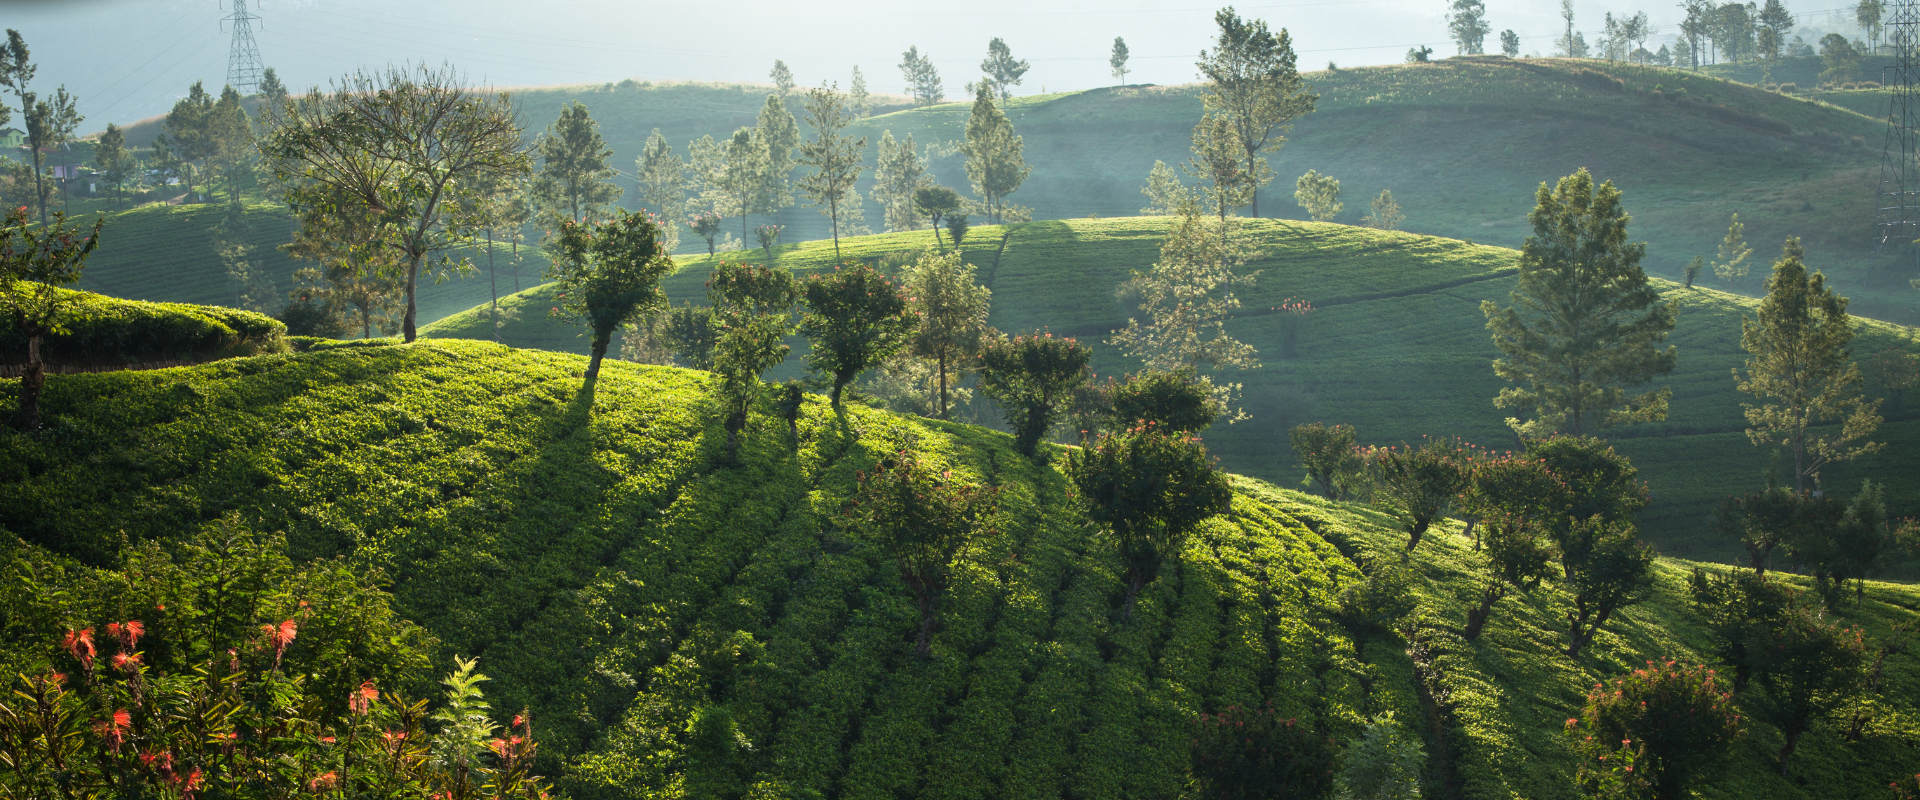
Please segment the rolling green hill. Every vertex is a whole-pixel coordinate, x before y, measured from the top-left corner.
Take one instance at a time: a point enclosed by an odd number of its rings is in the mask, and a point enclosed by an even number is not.
[[[742,777],[780,795],[837,798],[1173,798],[1180,794],[1193,714],[1265,703],[1343,739],[1364,715],[1392,710],[1427,741],[1426,797],[1571,799],[1571,754],[1558,733],[1588,686],[1654,658],[1702,659],[1707,634],[1681,598],[1686,562],[1662,560],[1656,593],[1620,616],[1579,662],[1557,655],[1564,601],[1554,587],[1508,602],[1476,643],[1454,634],[1476,584],[1475,556],[1457,531],[1431,537],[1414,559],[1423,617],[1416,644],[1342,624],[1337,595],[1360,580],[1357,558],[1382,559],[1401,539],[1370,512],[1239,478],[1232,513],[1207,522],[1143,596],[1132,622],[1119,618],[1120,564],[1113,544],[1077,511],[1060,472],[1016,456],[1000,433],[853,408],[843,417],[809,397],[796,440],[762,414],[746,430],[743,467],[718,465],[724,433],[704,402],[712,381],[701,373],[614,363],[584,392],[581,357],[461,341],[336,347],[165,370],[62,377],[48,383],[49,431],[32,436],[0,431],[0,526],[28,544],[91,563],[111,563],[122,542],[177,537],[218,519],[285,533],[297,559],[337,556],[392,576],[397,607],[439,639],[437,662],[477,655],[493,709],[533,709],[546,771],[571,798],[679,797],[691,754],[690,720],[704,708],[723,707],[737,726]],[[964,552],[930,660],[910,655],[916,620],[894,564],[875,544],[836,522],[860,471],[901,447],[1002,492],[999,533]],[[1886,781],[1920,770],[1912,721],[1920,674],[1910,651],[1888,662],[1888,714],[1857,743],[1822,725],[1805,739],[1786,778],[1770,766],[1779,733],[1754,721],[1702,798],[1881,798]],[[1920,605],[1914,588],[1877,583],[1842,615],[1878,638]],[[58,630],[24,618],[4,633],[51,649]],[[0,383],[0,414],[11,408],[11,384]]]
[[[1230,331],[1260,350],[1263,368],[1243,374],[1251,420],[1211,432],[1210,446],[1232,470],[1288,486],[1299,480],[1285,431],[1308,420],[1351,423],[1366,443],[1392,444],[1429,435],[1456,435],[1503,450],[1517,444],[1490,400],[1502,386],[1487,364],[1496,356],[1478,304],[1485,298],[1505,303],[1516,272],[1517,251],[1454,240],[1322,223],[1263,220],[1247,224],[1264,255],[1250,266],[1261,271]],[[1651,483],[1655,502],[1643,520],[1649,536],[1670,554],[1714,560],[1733,558],[1731,547],[1708,532],[1712,509],[1722,496],[1762,486],[1772,451],[1752,446],[1744,436],[1745,423],[1730,371],[1747,357],[1739,345],[1741,314],[1753,315],[1754,300],[1709,289],[1690,290],[1658,280],[1667,296],[1680,299],[1678,371],[1662,383],[1673,388],[1672,416],[1666,423],[1634,426],[1610,433]],[[1113,291],[1129,272],[1152,264],[1171,219],[1145,218],[1052,221],[977,229],[964,244],[965,257],[994,295],[990,323],[1009,333],[1043,329],[1080,337],[1096,346],[1095,369],[1104,375],[1136,368],[1103,343],[1135,311],[1114,299]],[[1920,514],[1920,416],[1904,411],[1890,416],[1879,437],[1893,444],[1884,453],[1828,471],[1826,485],[1851,491],[1865,476],[1886,482],[1898,514]],[[547,289],[535,288],[507,301],[521,315],[502,330],[504,343],[585,353],[579,329],[549,320]],[[856,238],[843,242],[846,258],[873,258],[931,246],[929,232]],[[1888,347],[1920,349],[1916,330],[1862,318],[1854,348],[1859,356]],[[665,285],[674,302],[701,301],[709,258],[687,258]],[[428,326],[423,337],[490,338],[483,306]],[[831,244],[815,241],[778,250],[778,262],[801,272],[834,264]],[[1317,310],[1304,320],[1268,313],[1287,299],[1310,301]],[[1811,249],[1810,265],[1825,268],[1828,254]],[[798,374],[799,342],[784,374]],[[1779,252],[1755,252],[1762,268]],[[737,253],[761,261],[761,250]]]
[[[1426,64],[1319,71],[1306,76],[1321,97],[1318,111],[1300,120],[1272,162],[1279,179],[1262,192],[1262,216],[1302,218],[1291,197],[1293,177],[1313,168],[1342,180],[1346,210],[1336,221],[1355,222],[1381,189],[1391,189],[1406,212],[1409,231],[1514,247],[1522,241],[1535,187],[1583,167],[1627,190],[1637,236],[1650,243],[1649,271],[1674,278],[1695,255],[1713,255],[1731,213],[1739,213],[1758,252],[1771,251],[1788,235],[1800,235],[1862,315],[1906,323],[1920,322],[1920,293],[1909,288],[1910,265],[1871,249],[1882,125],[1872,90],[1826,95],[1833,103],[1770,92],[1699,73],[1592,61],[1460,57]],[[1188,136],[1200,110],[1195,86],[1116,88],[1014,98],[1007,106],[1035,170],[1011,201],[1032,207],[1038,219],[1133,215],[1145,203],[1138,191],[1155,159],[1177,164],[1188,157]],[[515,96],[530,132],[550,124],[564,100],[586,102],[614,151],[614,166],[627,173],[648,133],[659,126],[679,152],[701,134],[723,135],[753,122],[765,88],[698,84],[619,84],[517,90]],[[219,302],[221,277],[217,259],[196,243],[213,219],[185,219],[153,215],[128,223],[129,249],[100,263],[156,275],[150,284],[122,281],[109,269],[86,288],[139,299]],[[869,165],[881,132],[951,145],[962,139],[968,103],[879,113],[848,131],[869,138]],[[465,279],[424,292],[426,322],[467,307],[486,295],[486,287]],[[789,242],[826,238],[826,219],[814,210],[798,207],[747,223],[783,223]],[[935,177],[964,190],[964,158],[947,154],[931,161]],[[878,227],[882,214],[870,198],[871,174],[860,185],[868,224]],[[629,174],[622,174],[626,206],[639,205]],[[1734,289],[1753,294],[1760,284],[1752,278]],[[683,237],[682,254],[698,247],[690,234]],[[163,269],[156,257],[180,261]],[[738,219],[725,228],[739,237]]]

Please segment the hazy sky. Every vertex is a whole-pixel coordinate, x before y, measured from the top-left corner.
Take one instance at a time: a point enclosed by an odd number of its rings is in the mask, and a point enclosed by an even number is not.
[[[958,3],[809,2],[805,0],[690,0],[670,3],[627,0],[265,0],[243,0],[258,17],[256,36],[263,60],[297,90],[360,66],[412,60],[449,61],[477,78],[500,85],[649,80],[764,81],[775,57],[786,61],[802,84],[848,80],[852,66],[862,67],[872,92],[902,92],[897,62],[910,44],[933,56],[952,96],[977,75],[989,38],[999,36],[1032,65],[1020,94],[1110,85],[1107,63],[1113,37],[1125,37],[1132,53],[1130,83],[1191,83],[1196,53],[1209,43],[1216,6],[1192,0],[976,0]],[[235,0],[0,0],[0,25],[21,30],[41,67],[36,82],[47,89],[63,83],[78,96],[87,132],[161,113],[197,79],[214,88],[225,82],[231,29],[222,25]],[[1431,45],[1439,57],[1455,52],[1443,26],[1448,0],[1258,0],[1238,6],[1239,12],[1291,30],[1303,69],[1398,62],[1412,45]],[[1485,0],[1493,27],[1518,31],[1526,53],[1546,53],[1561,27],[1558,0]],[[1666,35],[1679,15],[1674,2],[1617,4],[1577,0],[1577,24],[1592,41],[1603,14],[1645,10]],[[1804,24],[1830,25],[1827,14],[1853,5],[1843,0],[1788,0]]]

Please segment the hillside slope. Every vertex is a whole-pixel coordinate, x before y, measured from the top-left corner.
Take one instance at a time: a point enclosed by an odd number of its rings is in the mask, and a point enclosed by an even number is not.
[[[1264,255],[1250,266],[1263,272],[1241,294],[1244,306],[1229,331],[1259,349],[1263,367],[1242,375],[1251,420],[1212,432],[1212,448],[1232,470],[1289,485],[1300,479],[1286,437],[1286,428],[1310,420],[1356,425],[1364,443],[1393,444],[1427,435],[1457,435],[1500,450],[1517,444],[1490,400],[1503,385],[1487,365],[1496,355],[1478,305],[1484,299],[1505,303],[1514,283],[1516,251],[1453,240],[1322,223],[1261,220],[1245,228]],[[1710,534],[1711,507],[1726,495],[1763,486],[1771,452],[1747,443],[1741,404],[1752,399],[1736,392],[1729,372],[1747,357],[1739,345],[1741,315],[1754,315],[1755,300],[1708,289],[1691,290],[1659,280],[1661,290],[1682,304],[1674,342],[1681,354],[1677,372],[1658,384],[1673,387],[1672,415],[1666,423],[1635,426],[1608,434],[1639,464],[1653,488],[1654,505],[1644,519],[1650,537],[1671,554],[1704,559],[1732,559],[1731,546]],[[994,291],[990,323],[1004,331],[1048,330],[1081,337],[1096,347],[1095,369],[1105,375],[1137,368],[1104,344],[1106,336],[1137,312],[1112,294],[1129,272],[1152,264],[1171,220],[1147,218],[1051,221],[976,230],[963,248],[979,279]],[[1893,443],[1884,453],[1827,471],[1825,485],[1851,492],[1865,476],[1886,482],[1897,514],[1920,514],[1920,419],[1908,406],[1883,427],[1879,439]],[[547,289],[532,289],[507,302],[521,314],[501,334],[509,345],[586,352],[578,329],[547,319]],[[842,242],[846,259],[898,257],[931,245],[930,232],[855,238]],[[1915,329],[1862,319],[1854,347],[1857,357],[1889,347],[1920,350]],[[664,283],[675,302],[702,301],[709,258],[682,258],[681,271]],[[490,338],[483,306],[428,327],[425,337]],[[806,243],[777,250],[779,263],[802,272],[836,263],[828,243]],[[1317,309],[1306,318],[1270,313],[1288,299],[1310,301]],[[1829,254],[1811,248],[1810,265],[1825,268]],[[785,374],[798,374],[798,342]],[[758,262],[765,257],[755,250],[732,254]],[[1763,268],[1778,251],[1755,253]]]
[[[1518,247],[1536,187],[1583,167],[1627,190],[1636,235],[1650,243],[1649,271],[1675,278],[1692,257],[1713,254],[1731,214],[1739,212],[1757,252],[1770,253],[1789,235],[1801,236],[1863,315],[1909,323],[1920,321],[1920,294],[1907,286],[1911,265],[1871,247],[1883,125],[1875,115],[1694,73],[1603,62],[1462,57],[1425,64],[1322,71],[1305,76],[1321,97],[1317,111],[1295,124],[1289,143],[1271,159],[1278,179],[1261,193],[1263,217],[1303,218],[1292,197],[1292,179],[1310,168],[1342,179],[1346,209],[1338,221],[1355,222],[1380,190],[1391,189],[1406,212],[1408,231]],[[1189,156],[1189,133],[1201,110],[1195,86],[1116,88],[1014,98],[1007,106],[1035,170],[1011,200],[1033,208],[1037,219],[1133,215],[1145,203],[1138,191],[1155,159],[1178,165]],[[753,124],[766,88],[696,84],[618,84],[515,90],[529,132],[542,131],[568,99],[587,104],[611,147],[627,207],[640,206],[631,166],[651,129],[659,127],[682,156],[689,141]],[[86,288],[139,299],[219,302],[222,273],[215,256],[199,242],[218,215],[189,219],[157,216],[128,221],[127,230],[162,221],[178,225],[177,234],[146,233],[103,251],[101,276]],[[848,129],[868,139],[867,164],[873,165],[881,133],[952,146],[963,138],[968,102],[879,113]],[[423,290],[423,323],[467,307],[488,291],[470,278]],[[813,209],[798,207],[745,222],[783,224],[788,242],[827,238],[827,220]],[[949,153],[930,162],[935,178],[965,190],[964,157]],[[882,226],[869,171],[859,185],[868,226]],[[1862,108],[1881,102],[1876,92],[1834,94],[1835,102]],[[683,255],[702,246],[690,233],[683,236]],[[1751,278],[1733,289],[1753,295],[1760,283]],[[118,276],[129,271],[152,275],[149,284]],[[741,238],[741,220],[730,219],[723,230]],[[275,261],[276,276],[292,268]]]
[[[613,363],[590,393],[579,388],[583,358],[467,342],[337,348],[168,370],[59,378],[48,385],[48,435],[0,434],[0,528],[70,556],[105,562],[121,541],[174,536],[221,517],[286,533],[299,559],[337,555],[393,576],[398,608],[441,640],[440,663],[457,654],[480,657],[494,709],[532,708],[549,772],[572,797],[678,797],[690,754],[689,720],[703,707],[723,706],[737,725],[749,780],[829,798],[1175,798],[1184,776],[1189,719],[1197,712],[1268,702],[1343,739],[1364,715],[1392,710],[1428,740],[1430,797],[1570,799],[1570,754],[1557,733],[1587,686],[1654,657],[1701,658],[1703,630],[1680,599],[1685,562],[1662,561],[1657,593],[1621,617],[1578,664],[1556,655],[1563,602],[1552,589],[1508,603],[1476,644],[1453,635],[1475,583],[1472,554],[1460,535],[1433,536],[1418,556],[1425,660],[1416,664],[1398,636],[1351,631],[1336,619],[1338,593],[1361,577],[1354,558],[1398,541],[1376,515],[1241,479],[1231,514],[1208,522],[1143,596],[1133,622],[1119,619],[1120,565],[1112,543],[1076,510],[1059,472],[1015,456],[1000,433],[855,409],[841,418],[810,397],[795,442],[762,415],[747,429],[744,467],[718,466],[722,430],[703,402],[711,382],[700,373]],[[966,551],[929,661],[909,653],[916,622],[894,566],[874,544],[836,522],[859,471],[900,447],[1002,491],[1001,534]],[[1889,662],[1892,717],[1857,744],[1822,726],[1806,739],[1788,779],[1767,765],[1778,734],[1756,723],[1703,798],[1880,797],[1887,779],[1920,769],[1910,728],[1919,676],[1908,653]],[[1882,636],[1920,601],[1911,587],[1876,584],[1847,618]]]

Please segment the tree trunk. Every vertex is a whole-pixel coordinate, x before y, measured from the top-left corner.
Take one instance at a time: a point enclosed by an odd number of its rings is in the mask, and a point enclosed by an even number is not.
[[[1430,523],[1416,523],[1410,533],[1410,538],[1407,547],[1407,552],[1411,553],[1417,546],[1420,542],[1425,532],[1429,529]]]
[[[1123,618],[1127,621],[1131,621],[1132,615],[1138,595],[1143,588],[1146,581],[1145,573],[1137,569],[1131,569],[1128,576],[1128,586],[1123,611]]]
[[[949,420],[949,407],[947,377],[947,353],[943,347],[938,358],[940,410],[940,418],[944,421]]]
[[[934,600],[929,591],[922,589],[916,592],[921,615],[921,623],[916,643],[916,655],[923,659],[930,658],[931,639],[937,621],[937,617],[934,605]]]
[[[27,367],[22,376],[20,394],[20,417],[23,430],[30,431],[38,429],[40,423],[39,414],[39,402],[44,382],[44,367],[41,357],[41,347],[42,337],[37,334],[29,338],[29,355]]]
[[[841,401],[842,391],[847,381],[836,376],[836,379],[830,391],[830,407],[837,410],[841,408]]]
[[[591,352],[589,365],[584,377],[585,383],[592,384],[597,378],[601,363],[610,343],[611,329],[603,331],[596,330],[591,346]]]
[[[829,200],[830,219],[836,255],[836,260],[840,258],[840,249],[838,233],[837,201]]]
[[[1469,610],[1466,627],[1463,633],[1463,638],[1468,641],[1474,641],[1481,634],[1494,606],[1505,593],[1499,587],[1490,586],[1483,593],[1480,604],[1475,608]]]
[[[1786,733],[1784,744],[1778,753],[1777,758],[1779,762],[1780,773],[1785,776],[1787,772],[1788,762],[1797,747],[1798,742],[1804,732],[1803,730],[1793,730]]]
[[[746,424],[747,412],[743,409],[730,415],[724,423],[724,427],[727,435],[726,446],[726,459],[728,463],[737,463],[737,452],[740,433]]]
[[[490,318],[493,338],[497,342],[501,341],[499,330],[497,277],[494,252],[493,230],[490,226],[487,230],[488,254],[488,271],[491,297]]]
[[[419,256],[412,256],[409,261],[408,274],[405,289],[405,308],[402,327],[404,342],[411,343],[415,341],[417,333],[416,326],[416,291],[419,266]]]

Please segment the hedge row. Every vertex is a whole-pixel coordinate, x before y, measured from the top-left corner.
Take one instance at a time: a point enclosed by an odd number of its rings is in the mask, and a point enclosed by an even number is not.
[[[67,332],[53,335],[42,342],[42,358],[52,363],[115,364],[172,359],[203,360],[286,351],[284,324],[264,314],[215,306],[123,300],[102,295],[60,289],[55,291],[78,297],[61,323]],[[0,319],[0,363],[22,363],[27,359],[28,339],[7,319]]]

